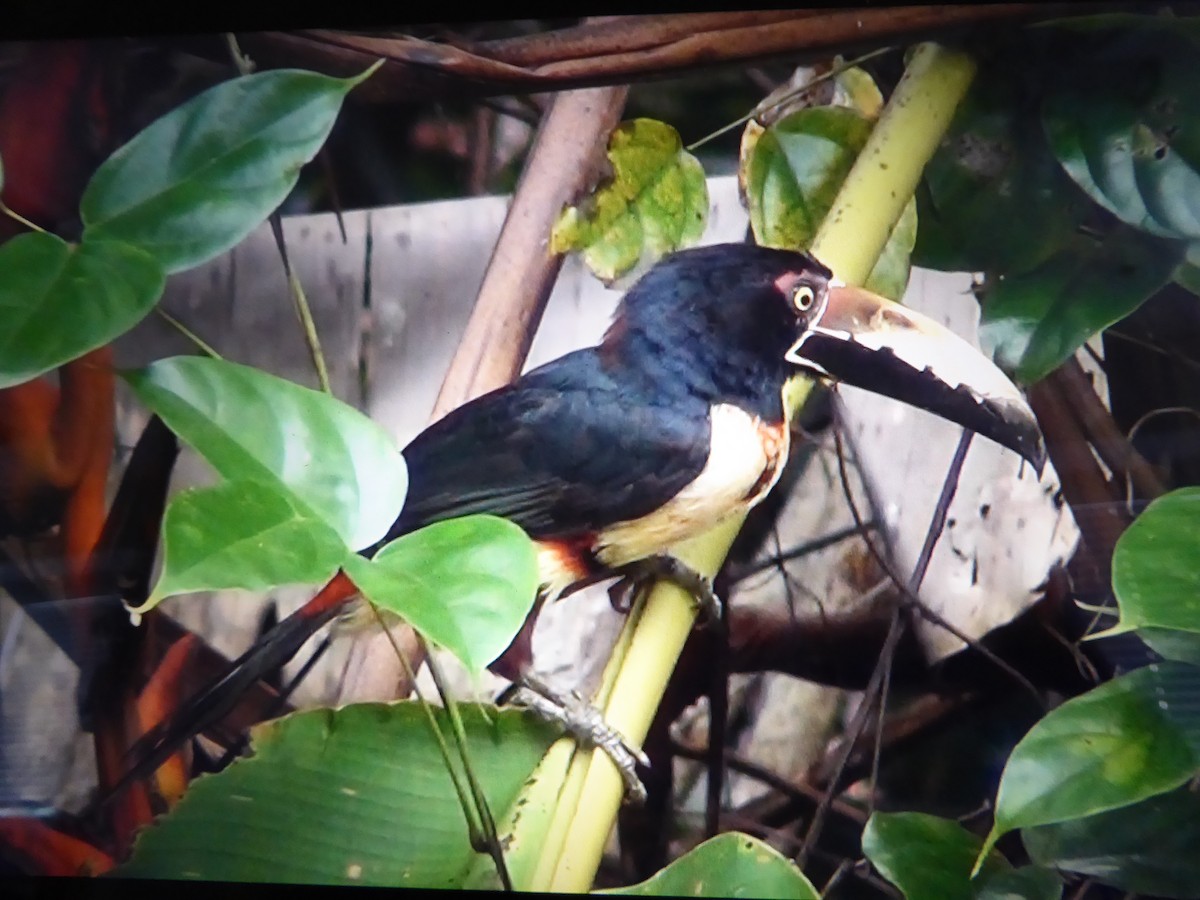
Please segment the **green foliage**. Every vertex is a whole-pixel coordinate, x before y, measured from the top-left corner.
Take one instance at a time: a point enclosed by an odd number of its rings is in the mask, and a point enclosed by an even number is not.
[[[257,727],[253,733],[253,756],[237,761],[222,773],[197,780],[173,812],[140,834],[131,861],[117,871],[123,877],[448,888],[461,887],[476,857],[449,776],[418,702],[391,704],[357,704],[340,709],[304,711]],[[475,771],[490,806],[498,814],[508,808],[557,733],[526,712],[464,705],[461,710]],[[440,728],[449,727],[445,713],[434,711]]]
[[[1166,242],[1125,226],[1116,226],[1100,241],[1082,235],[1071,240],[1050,258],[1029,270],[989,278],[980,294],[984,312],[980,329],[980,342],[991,351],[997,364],[1025,383],[1036,382],[1070,358],[1092,335],[1124,318],[1171,279],[1184,251],[1178,242]]]
[[[361,550],[382,538],[397,517],[407,488],[406,466],[387,434],[367,417],[333,397],[250,367],[226,361],[196,357],[173,357],[124,375],[136,394],[226,479],[259,481],[289,495],[293,506],[307,517],[328,525],[352,550]]]
[[[609,139],[608,156],[613,172],[612,178],[588,198],[584,207],[567,207],[555,224],[550,239],[551,253],[579,250],[594,275],[609,283],[641,263],[650,263],[667,253],[694,243],[703,233],[708,210],[707,182],[701,164],[683,148],[679,135],[670,125],[650,119],[638,119],[620,124]]]
[[[537,588],[537,567],[533,545],[517,525],[494,517],[478,516],[442,522],[394,540],[369,561],[355,554],[383,538],[399,514],[407,486],[405,462],[381,428],[354,409],[332,397],[246,366],[208,358],[172,357],[125,375],[134,392],[227,480],[214,488],[186,492],[172,499],[164,523],[164,565],[159,581],[140,613],[173,594],[220,588],[263,589],[287,583],[316,583],[343,566],[368,598],[404,617],[426,638],[451,651],[473,671],[481,670],[509,645],[531,607]]]
[[[379,606],[399,614],[429,640],[449,650],[472,671],[478,673],[508,647],[528,614],[539,586],[535,547],[516,524],[493,516],[478,515],[440,522],[401,537],[382,548],[371,561],[350,555],[344,562],[348,574],[366,597]]]
[[[730,832],[719,835],[699,845],[645,881],[625,888],[594,892],[603,895],[712,897],[717,898],[793,898],[797,900],[817,900],[819,893],[793,863],[763,842],[747,835]]]
[[[301,166],[313,157],[326,138],[347,93],[374,70],[352,79],[335,79],[305,71],[281,70],[245,76],[217,85],[151,124],[100,166],[85,189],[80,212],[86,228],[77,246],[48,234],[25,234],[0,246],[0,311],[5,319],[0,341],[0,388],[30,380],[116,338],[149,314],[162,294],[166,275],[203,263],[237,243],[277,207],[295,183]]]
[[[1185,786],[1118,809],[1056,824],[1023,829],[1022,840],[1031,857],[1040,865],[1064,869],[1090,876],[1129,892],[1175,898],[1194,898],[1200,879],[1200,854],[1195,853],[1200,844],[1200,800],[1193,787]]]
[[[1185,633],[1192,636],[1200,634],[1200,534],[1200,488],[1181,488],[1157,499],[1128,527],[1116,544],[1113,555],[1113,587],[1120,612],[1118,631],[1152,628]]]
[[[1149,16],[1106,16],[1047,25],[1015,37],[984,64],[946,139],[928,169],[919,195],[921,225],[913,261],[935,268],[984,272],[981,337],[1001,365],[1022,382],[1035,382],[1057,367],[1091,337],[1127,315],[1174,277],[1186,286],[1197,282],[1182,263],[1186,247],[1200,232],[1200,94],[1193,66],[1199,46],[1192,22]]]
[[[0,388],[19,384],[104,345],[140,321],[158,303],[166,278],[159,264],[141,248],[119,241],[105,240],[73,245],[45,232],[19,235],[0,246]]]
[[[791,249],[808,248],[872,130],[872,121],[855,109],[830,106],[804,109],[787,116],[763,131],[751,145],[744,167],[745,194],[755,241],[761,245]],[[896,301],[902,296],[908,279],[910,254],[917,232],[916,203],[910,201],[864,286]]]
[[[1007,762],[998,793],[993,832],[995,836],[1014,828],[1058,822],[1124,806],[1184,784],[1200,767],[1200,669],[1180,663],[1165,662],[1145,667],[1110,681],[1061,705],[1039,721],[1014,749]]]
[[[1179,896],[1194,861],[1183,856],[1173,858],[1153,835],[1160,832],[1179,839],[1190,830],[1172,826],[1190,812],[1195,796],[1178,788],[1200,773],[1200,667],[1194,664],[1200,657],[1200,608],[1196,603],[1200,532],[1195,526],[1200,506],[1200,489],[1186,487],[1159,498],[1125,531],[1113,555],[1113,585],[1122,618],[1110,634],[1135,630],[1169,659],[1126,674],[1060,706],[1036,724],[1011,754],[1000,783],[992,838],[1018,827],[1040,862],[1079,870],[1127,889]],[[1140,822],[1140,827],[1125,830],[1125,822]]]
[[[1088,68],[1073,65],[1057,70],[1055,87],[1048,94],[1042,111],[1045,130],[1053,151],[1071,177],[1090,197],[1126,223],[1160,237],[1188,240],[1200,238],[1200,94],[1194,65],[1199,46],[1188,23],[1178,27],[1156,17],[1117,20],[1116,27],[1085,32],[1069,29],[1079,54],[1086,54]]]
[[[1067,248],[1090,204],[1085,194],[1075,186],[1050,151],[1037,120],[1022,103],[1016,84],[993,76],[986,68],[965,98],[943,143],[925,170],[919,195],[920,225],[913,254],[915,264],[944,271],[981,271],[1011,277],[1031,270]]]
[[[339,79],[301,70],[275,70],[244,76],[217,85],[151,124],[100,166],[85,189],[80,209],[85,226],[84,241],[115,239],[134,244],[152,254],[169,274],[193,267],[234,246],[282,202],[296,182],[301,166],[312,158],[326,140],[347,93],[372,73],[373,69],[353,79]]]
[[[972,879],[972,868],[983,841],[955,822],[930,815],[915,813],[874,813],[868,822],[863,835],[863,851],[872,864],[910,900],[985,900],[989,898],[1021,898],[1025,900],[1056,900],[1061,894],[1061,881],[1054,872],[1034,867],[1015,869],[999,853],[992,851],[985,856],[978,874]]]
[[[243,478],[202,489],[189,489],[172,498],[167,509],[163,529],[164,562],[161,577],[153,592],[154,599],[195,591],[236,588],[264,590],[287,583],[315,584],[331,577],[346,556],[346,546],[334,530],[296,505],[293,496],[274,485]]]
[[[1033,29],[988,62],[924,179],[917,208],[910,204],[867,285],[894,298],[903,292],[910,263],[983,272],[983,336],[1001,363],[1025,382],[1042,377],[1172,279],[1194,290],[1200,281],[1200,91],[1197,28],[1187,21],[1123,15]],[[211,463],[225,481],[175,498],[164,520],[164,569],[149,604],[181,591],[319,581],[343,566],[369,598],[406,619],[477,672],[508,645],[530,607],[537,578],[533,546],[515,525],[486,516],[444,522],[399,538],[369,560],[355,554],[382,539],[400,510],[406,486],[403,461],[381,431],[345,404],[249,368],[214,360],[174,358],[125,376],[138,395]],[[952,822],[913,813],[873,815],[863,838],[866,855],[907,897],[1050,898],[1062,891],[1052,867],[1086,874],[1131,891],[1186,897],[1196,882],[1196,795],[1182,786],[1200,772],[1200,571],[1199,488],[1162,497],[1137,520],[1117,545],[1112,574],[1124,631],[1135,630],[1170,660],[1122,676],[1060,706],[1035,726],[1013,752],[1001,780],[992,835],[984,842]],[[119,336],[153,309],[168,274],[195,265],[236,244],[283,199],[325,139],[347,92],[364,78],[341,80],[303,72],[267,72],[221,84],[157,121],[99,167],[80,204],[85,233],[77,246],[46,234],[26,234],[0,247],[0,388],[35,377]],[[415,704],[301,713],[257,729],[254,756],[196,784],[173,815],[145,832],[124,875],[440,887],[472,885],[481,871],[445,768]],[[596,274],[608,280],[699,237],[708,205],[703,173],[670,125],[640,119],[617,128],[608,147],[614,177],[581,208],[566,210],[553,232],[552,250],[579,249]],[[817,107],[793,113],[763,129],[745,159],[744,182],[754,235],[761,244],[805,247],[873,127],[861,110]],[[814,889],[789,862],[743,835],[723,835],[626,893],[815,897]],[[520,714],[471,708],[465,720],[478,776],[495,811],[508,811],[552,736]],[[1037,866],[1015,869],[991,848],[997,835],[1018,828]]]

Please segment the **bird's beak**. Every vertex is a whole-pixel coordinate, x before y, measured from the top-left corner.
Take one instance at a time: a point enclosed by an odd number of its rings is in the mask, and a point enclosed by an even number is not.
[[[787,361],[822,375],[924,409],[1000,443],[1028,460],[1040,476],[1046,458],[1036,419],[1017,387],[983,354],[942,325],[901,305],[859,288],[831,283],[825,305],[786,355]]]

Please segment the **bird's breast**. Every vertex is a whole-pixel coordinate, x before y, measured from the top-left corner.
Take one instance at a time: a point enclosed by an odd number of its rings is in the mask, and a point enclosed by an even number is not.
[[[709,456],[704,467],[696,477],[665,504],[647,515],[606,527],[597,536],[594,554],[606,566],[616,567],[667,551],[675,544],[701,534],[736,512],[748,510],[764,498],[777,481],[788,456],[789,432],[786,423],[769,423],[730,403],[712,407]]]

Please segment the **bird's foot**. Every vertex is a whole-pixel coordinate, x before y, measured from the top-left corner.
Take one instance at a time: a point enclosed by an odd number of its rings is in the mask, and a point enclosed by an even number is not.
[[[643,559],[623,567],[622,573],[635,580],[663,579],[670,581],[690,593],[696,602],[702,622],[706,625],[719,623],[723,616],[722,602],[714,591],[711,580],[676,557],[666,554],[658,554]]]
[[[604,720],[600,710],[573,691],[566,695],[552,688],[536,675],[526,671],[504,695],[519,694],[518,702],[548,720],[559,724],[584,747],[594,747],[602,750],[610,757],[620,773],[625,786],[625,801],[633,805],[642,805],[646,799],[646,790],[636,772],[636,765],[650,766],[649,760],[640,748],[633,745]]]

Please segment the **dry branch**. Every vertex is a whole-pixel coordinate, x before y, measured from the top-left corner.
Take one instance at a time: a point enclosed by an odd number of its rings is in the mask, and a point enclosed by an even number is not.
[[[240,39],[249,52],[266,65],[302,65],[337,75],[357,74],[382,57],[386,65],[354,93],[357,100],[426,102],[441,97],[546,92],[675,76],[719,65],[744,64],[785,56],[798,62],[888,45],[903,46],[923,39],[946,38],[980,24],[1013,23],[1088,12],[1112,5],[1019,3],[945,6],[712,13],[615,17],[540,34],[460,46],[405,37],[388,37],[327,31],[247,34]]]

